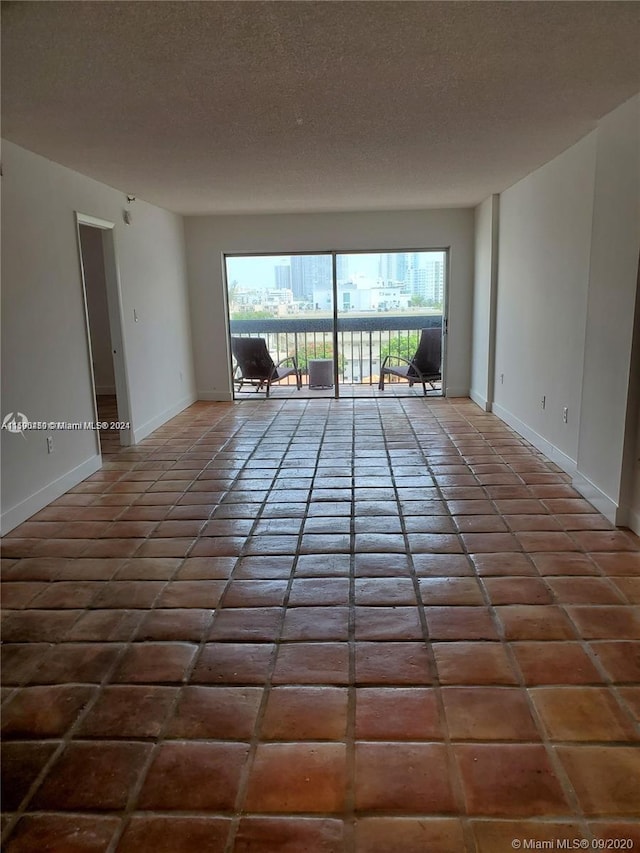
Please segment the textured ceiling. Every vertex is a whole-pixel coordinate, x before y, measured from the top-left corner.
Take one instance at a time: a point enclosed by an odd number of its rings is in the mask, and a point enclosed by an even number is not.
[[[591,131],[597,119],[639,91],[640,3],[630,2],[7,2],[2,5],[3,135],[18,144],[126,192],[180,213],[211,213],[387,209],[471,205],[507,187]]]

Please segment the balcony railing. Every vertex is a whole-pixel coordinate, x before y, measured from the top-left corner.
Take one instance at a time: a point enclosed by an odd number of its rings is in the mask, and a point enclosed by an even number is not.
[[[363,317],[340,317],[337,322],[338,354],[339,375],[343,384],[353,384],[372,385],[378,382],[381,359],[390,351],[407,359],[414,355],[420,330],[433,327],[442,328],[442,314],[414,314],[408,313],[400,315],[377,314]],[[297,317],[242,320],[231,320],[230,326],[231,334],[235,336],[264,338],[272,358],[277,362],[288,356],[294,355],[305,373],[307,360],[315,358],[332,358],[334,344],[332,318]]]

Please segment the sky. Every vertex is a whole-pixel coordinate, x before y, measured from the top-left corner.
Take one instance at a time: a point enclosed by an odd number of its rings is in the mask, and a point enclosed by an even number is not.
[[[276,266],[289,266],[291,262],[291,255],[258,255],[250,257],[227,257],[227,280],[229,284],[236,280],[241,288],[249,290],[275,289],[276,283],[275,270]],[[348,276],[362,275],[366,278],[377,279],[380,268],[380,252],[370,254],[362,252],[347,252],[336,257],[349,257]],[[429,252],[425,251],[420,253],[423,257],[419,265],[424,267],[426,255],[436,255],[444,256],[444,252]],[[326,253],[318,257],[323,257],[328,268],[331,269],[331,255]],[[415,254],[412,252],[399,252],[397,254]],[[396,254],[391,252],[386,252],[382,254]]]
[[[227,278],[229,283],[237,281],[240,286],[253,289],[275,288],[275,267],[279,265],[290,265],[290,256],[286,255],[278,256],[270,256],[244,257],[227,257]],[[380,253],[365,254],[361,253],[348,254],[349,260],[349,276],[361,274],[366,277],[377,278],[379,270]],[[326,254],[326,264],[331,265],[331,256]]]

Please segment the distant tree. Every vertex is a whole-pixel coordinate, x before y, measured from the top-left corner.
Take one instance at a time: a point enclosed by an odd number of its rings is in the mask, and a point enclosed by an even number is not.
[[[427,300],[422,295],[415,294],[410,298],[409,305],[412,307],[427,307]]]
[[[331,342],[306,341],[298,346],[297,352],[298,368],[304,372],[308,372],[308,362],[310,359],[323,358],[333,358],[333,346]],[[341,374],[344,372],[345,364],[345,359],[341,352],[338,356],[338,368]],[[294,350],[289,354],[294,355]]]
[[[233,311],[231,314],[231,320],[243,320],[266,319],[270,319],[274,316],[270,312],[261,310],[259,311],[247,309],[248,310],[243,310]]]
[[[381,347],[380,354],[381,361],[388,355],[400,356],[405,359],[410,360],[416,352],[418,346],[420,331],[414,331],[405,336],[391,338],[389,342],[385,344]]]

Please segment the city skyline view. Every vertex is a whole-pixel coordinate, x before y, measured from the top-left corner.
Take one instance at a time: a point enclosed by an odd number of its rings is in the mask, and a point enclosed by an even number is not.
[[[226,257],[228,283],[236,281],[240,287],[250,287],[260,289],[272,289],[275,285],[276,268],[280,266],[291,266],[291,258],[315,258],[316,262],[327,267],[328,275],[331,276],[332,262],[330,253],[305,255],[231,256]],[[350,255],[349,259],[357,257],[361,259],[358,271],[365,275],[373,277],[377,274],[379,253]],[[338,257],[347,257],[345,254]]]
[[[389,356],[410,359],[416,351],[422,330],[432,328],[442,331],[446,255],[445,251],[335,253],[336,287],[333,280],[333,257],[332,253],[227,257],[228,308],[232,335],[263,337],[275,364],[294,355],[306,372],[309,359],[333,359],[341,381],[350,384],[378,382],[383,360]],[[337,317],[339,338],[336,349],[333,326]]]
[[[395,310],[421,305],[440,306],[444,297],[445,251],[414,251],[410,252],[345,253],[336,254],[336,273],[341,310]],[[330,310],[333,298],[333,267],[331,254],[294,254],[261,256],[231,256],[226,258],[230,308],[232,313],[262,306],[289,303],[288,310]]]

